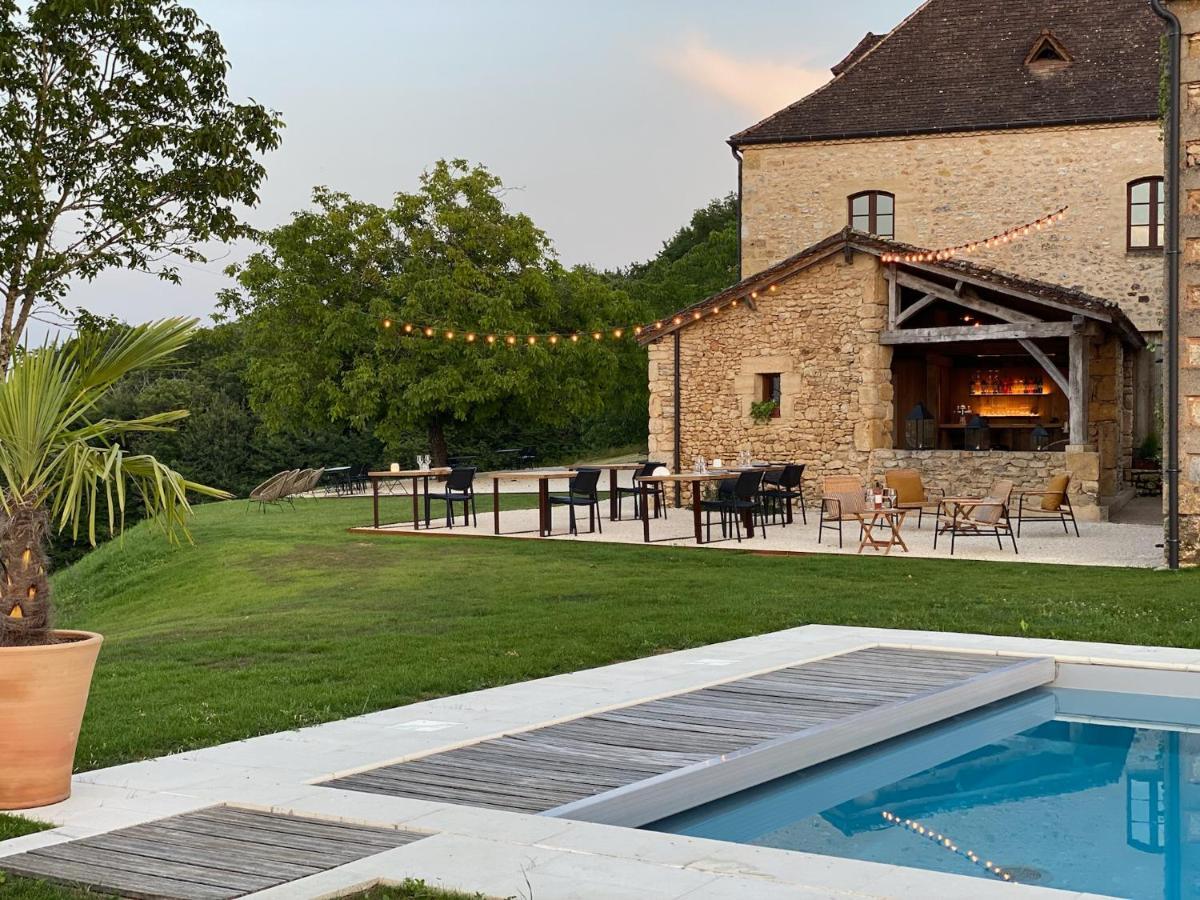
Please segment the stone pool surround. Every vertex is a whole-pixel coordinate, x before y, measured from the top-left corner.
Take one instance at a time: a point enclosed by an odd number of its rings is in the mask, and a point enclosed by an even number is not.
[[[424,831],[430,838],[252,896],[263,898],[317,898],[341,896],[367,886],[417,877],[430,883],[498,896],[554,898],[746,898],[808,900],[818,897],[863,898],[929,896],[1080,898],[1088,895],[839,858],[463,806],[341,791],[315,785],[324,779],[590,713],[869,646],[917,647],[1023,656],[1055,656],[1061,681],[1075,687],[1103,680],[1105,690],[1164,690],[1163,679],[1191,672],[1183,692],[1200,698],[1200,650],[814,625],[389,709],[345,720],[77,775],[70,800],[28,813],[60,827],[0,844],[3,856],[219,803]]]

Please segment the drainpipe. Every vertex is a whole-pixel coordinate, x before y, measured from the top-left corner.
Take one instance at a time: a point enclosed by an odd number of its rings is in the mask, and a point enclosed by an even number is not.
[[[742,280],[742,204],[743,182],[743,158],[740,150],[736,145],[730,144],[731,152],[737,162],[737,196],[736,205],[737,271],[738,282]]]
[[[1165,256],[1167,262],[1166,309],[1164,325],[1166,380],[1165,424],[1166,428],[1167,532],[1165,541],[1168,567],[1173,570],[1179,569],[1179,335],[1178,331],[1180,236],[1178,185],[1180,166],[1180,59],[1181,26],[1178,18],[1167,8],[1162,0],[1150,0],[1153,11],[1168,24],[1168,81],[1169,101],[1166,117],[1165,225],[1166,229]]]
[[[674,414],[673,433],[674,437],[673,448],[673,471],[681,472],[681,366],[680,353],[681,343],[680,332],[677,328],[673,334],[674,348]],[[675,482],[675,505],[677,509],[681,506],[681,483]]]

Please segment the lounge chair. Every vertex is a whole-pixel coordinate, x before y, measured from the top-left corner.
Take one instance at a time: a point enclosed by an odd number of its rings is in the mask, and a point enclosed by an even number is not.
[[[920,472],[914,469],[896,469],[885,473],[884,478],[886,486],[896,492],[896,508],[918,511],[918,528],[922,526],[923,514],[926,510],[936,514],[938,504],[945,496],[944,490],[937,488],[928,488],[924,485]]]
[[[836,530],[839,537],[839,548],[843,548],[843,539],[842,526],[845,521],[856,522],[859,526],[859,536],[861,541],[863,517],[866,511],[865,486],[861,480],[852,476],[827,476],[822,483],[822,497],[819,522],[818,543],[822,543],[823,530]]]
[[[1061,522],[1065,533],[1069,535],[1068,522],[1074,529],[1076,537],[1080,536],[1069,495],[1070,475],[1061,474],[1052,478],[1044,491],[1018,491],[1017,533],[1020,537],[1023,522]],[[1039,501],[1026,504],[1026,498],[1039,498]]]
[[[291,479],[298,470],[285,470],[272,476],[251,490],[248,498],[247,511],[251,503],[258,502],[261,512],[265,512],[266,504],[277,505],[288,485]]]
[[[1012,543],[1014,554],[1018,554],[1016,538],[1009,513],[1013,483],[1007,480],[993,482],[986,498],[945,498],[939,502],[934,539],[935,550],[939,534],[950,533],[952,556],[954,552],[956,539],[960,537],[995,537],[999,547],[1003,550],[1002,536],[1007,535]]]

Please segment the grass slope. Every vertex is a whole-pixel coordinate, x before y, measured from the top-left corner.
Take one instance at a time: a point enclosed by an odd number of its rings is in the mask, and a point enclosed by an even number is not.
[[[371,710],[814,622],[1191,646],[1200,646],[1200,574],[937,560],[837,556],[763,557],[741,552],[517,540],[374,537],[346,534],[345,527],[370,520],[369,500],[305,501],[294,510],[246,513],[244,501],[201,506],[194,522],[195,545],[171,547],[144,524],[55,576],[60,625],[100,631],[106,635],[76,763],[83,770],[359,714]],[[384,501],[403,511],[406,499]]]

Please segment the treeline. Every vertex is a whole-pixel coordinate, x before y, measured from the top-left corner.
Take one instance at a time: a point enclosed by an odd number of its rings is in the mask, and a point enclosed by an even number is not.
[[[495,462],[500,448],[533,447],[543,462],[563,461],[615,447],[645,446],[647,396],[645,351],[629,339],[573,348],[525,347],[503,350],[402,335],[382,323],[412,321],[446,330],[473,328],[520,332],[579,330],[653,319],[726,287],[737,279],[735,198],[726,196],[698,210],[653,259],[609,273],[558,265],[548,240],[527,218],[503,208],[500,181],[481,167],[439,162],[415,194],[399,195],[393,208],[375,207],[329,191],[315,191],[313,208],[261,237],[261,249],[233,272],[238,286],[222,294],[223,321],[203,331],[178,364],[127,381],[114,391],[106,414],[128,418],[181,407],[192,412],[175,432],[137,435],[130,449],[149,453],[192,479],[244,495],[257,483],[282,468],[410,461],[419,453],[474,456],[483,466]]]

